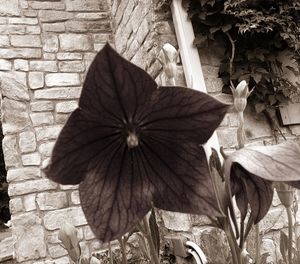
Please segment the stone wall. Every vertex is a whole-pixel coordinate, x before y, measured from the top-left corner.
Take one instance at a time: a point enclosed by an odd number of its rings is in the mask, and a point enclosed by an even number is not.
[[[7,171],[7,179],[9,183],[10,207],[12,215],[12,230],[15,243],[14,247],[16,262],[34,264],[51,263],[51,258],[57,263],[69,263],[66,252],[58,243],[57,234],[60,227],[66,220],[72,223],[78,228],[83,254],[88,255],[100,246],[87,225],[79,203],[79,198],[77,186],[60,186],[46,179],[40,169],[47,164],[54,142],[71,111],[77,107],[77,101],[80,95],[82,83],[89,65],[98,50],[102,48],[106,41],[113,41],[110,17],[110,2],[105,0],[58,0],[52,1],[2,0],[0,7],[0,83],[2,99],[1,112],[4,138],[2,143]]]

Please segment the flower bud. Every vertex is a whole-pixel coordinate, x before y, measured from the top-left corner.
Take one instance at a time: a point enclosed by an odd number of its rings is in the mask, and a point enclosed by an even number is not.
[[[286,184],[281,182],[282,183],[276,183],[276,189],[279,199],[281,202],[285,207],[289,207],[292,205],[294,198],[294,191],[293,187],[290,186]]]
[[[234,106],[237,112],[242,112],[245,110],[247,103],[247,97],[250,95],[247,82],[243,80],[237,85],[236,89],[232,89],[232,91],[234,99]]]
[[[167,78],[171,79],[176,77],[177,73],[177,69],[176,64],[177,56],[178,54],[176,49],[171,44],[167,43],[163,46],[162,51],[163,62],[162,62],[165,74],[166,74]]]

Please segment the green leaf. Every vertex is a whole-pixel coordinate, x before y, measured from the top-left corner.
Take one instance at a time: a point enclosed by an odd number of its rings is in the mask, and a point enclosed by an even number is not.
[[[152,240],[153,240],[155,249],[158,255],[159,255],[160,245],[160,235],[159,230],[156,219],[155,209],[153,208],[152,207],[149,219],[149,224]]]

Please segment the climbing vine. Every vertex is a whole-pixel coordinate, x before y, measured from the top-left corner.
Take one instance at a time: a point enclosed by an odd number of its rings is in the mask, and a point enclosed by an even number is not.
[[[192,0],[188,0],[183,2],[192,21],[196,35],[195,44],[200,47],[221,38],[225,45],[225,50],[224,57],[220,64],[219,75],[223,81],[223,92],[230,92],[230,86],[235,86],[242,80],[246,80],[253,91],[249,99],[258,113],[274,107],[288,99],[295,101],[299,101],[300,97],[300,84],[286,77],[292,75],[296,77],[300,76],[299,70],[300,56],[300,2],[291,0]],[[286,65],[283,61],[287,59],[291,62]]]

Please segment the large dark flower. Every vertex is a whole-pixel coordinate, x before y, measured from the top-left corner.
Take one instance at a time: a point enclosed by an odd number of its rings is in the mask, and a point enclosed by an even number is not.
[[[109,241],[122,235],[143,218],[153,205],[161,209],[189,213],[216,215],[220,214],[215,197],[204,150],[200,145],[206,142],[224,117],[227,106],[207,95],[187,88],[177,87],[159,87],[146,72],[130,63],[117,54],[110,46],[106,45],[98,54],[89,69],[83,88],[78,108],[71,115],[59,136],[53,151],[51,162],[45,171],[49,178],[61,184],[79,184],[81,204],[87,220],[97,237],[103,241]]]

